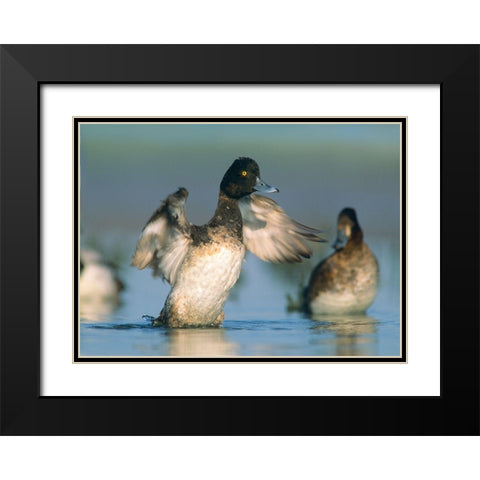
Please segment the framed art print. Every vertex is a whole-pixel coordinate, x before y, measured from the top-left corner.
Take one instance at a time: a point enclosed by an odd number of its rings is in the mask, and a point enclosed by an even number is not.
[[[19,434],[479,434],[478,283],[479,46],[2,46],[2,303],[2,433]],[[311,417],[315,409],[339,414]]]

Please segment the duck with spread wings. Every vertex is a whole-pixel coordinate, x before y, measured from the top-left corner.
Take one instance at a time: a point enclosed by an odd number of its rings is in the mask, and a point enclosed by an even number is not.
[[[269,198],[256,194],[256,192],[270,193],[279,192],[277,188],[269,186],[261,180],[258,164],[253,159],[242,157],[234,161],[221,181],[217,207],[213,217],[207,224],[200,226],[193,225],[186,218],[184,206],[189,192],[184,188],[180,188],[168,197],[154,213],[144,228],[138,241],[131,265],[143,269],[148,267],[153,269],[153,274],[167,280],[172,287],[159,317],[153,321],[153,325],[165,325],[169,327],[203,327],[220,325],[224,318],[223,308],[229,293],[239,277],[246,248],[266,262],[285,263],[300,262],[303,258],[310,258],[311,251],[307,243],[324,241],[319,231],[303,225],[289,218],[280,206]]]

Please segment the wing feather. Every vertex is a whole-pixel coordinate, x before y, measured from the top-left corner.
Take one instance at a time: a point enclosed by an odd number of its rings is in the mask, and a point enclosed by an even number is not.
[[[154,213],[145,226],[139,239],[132,260],[131,265],[141,269],[148,267],[152,268],[154,276],[160,276],[165,279],[171,284],[175,283],[176,276],[191,243],[191,224],[187,221],[185,213],[185,203],[189,192],[185,189],[180,187],[176,193],[170,195]]]
[[[320,236],[320,231],[304,225],[290,218],[278,204],[269,198],[257,194],[244,197],[238,201],[242,217],[244,242],[247,248],[262,260],[277,263],[287,263],[300,262],[303,258],[309,258],[312,253],[306,241],[321,242],[326,240]]]

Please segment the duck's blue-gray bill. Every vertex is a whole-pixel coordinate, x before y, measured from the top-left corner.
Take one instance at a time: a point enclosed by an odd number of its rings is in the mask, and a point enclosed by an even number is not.
[[[264,193],[272,193],[279,192],[279,188],[273,187],[265,183],[261,178],[257,177],[257,179],[256,183],[253,188],[256,191]]]

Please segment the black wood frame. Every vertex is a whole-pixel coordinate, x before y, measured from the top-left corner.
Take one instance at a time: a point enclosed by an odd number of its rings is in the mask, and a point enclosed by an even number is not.
[[[3,434],[114,435],[258,434],[323,435],[413,434],[428,435],[478,435],[480,424],[479,384],[480,380],[478,276],[479,246],[479,46],[474,45],[136,45],[7,45],[0,48],[1,232],[1,293],[0,316],[1,430]],[[441,90],[441,395],[436,397],[40,397],[40,137],[40,85],[45,84],[73,84],[111,84],[438,84]]]

